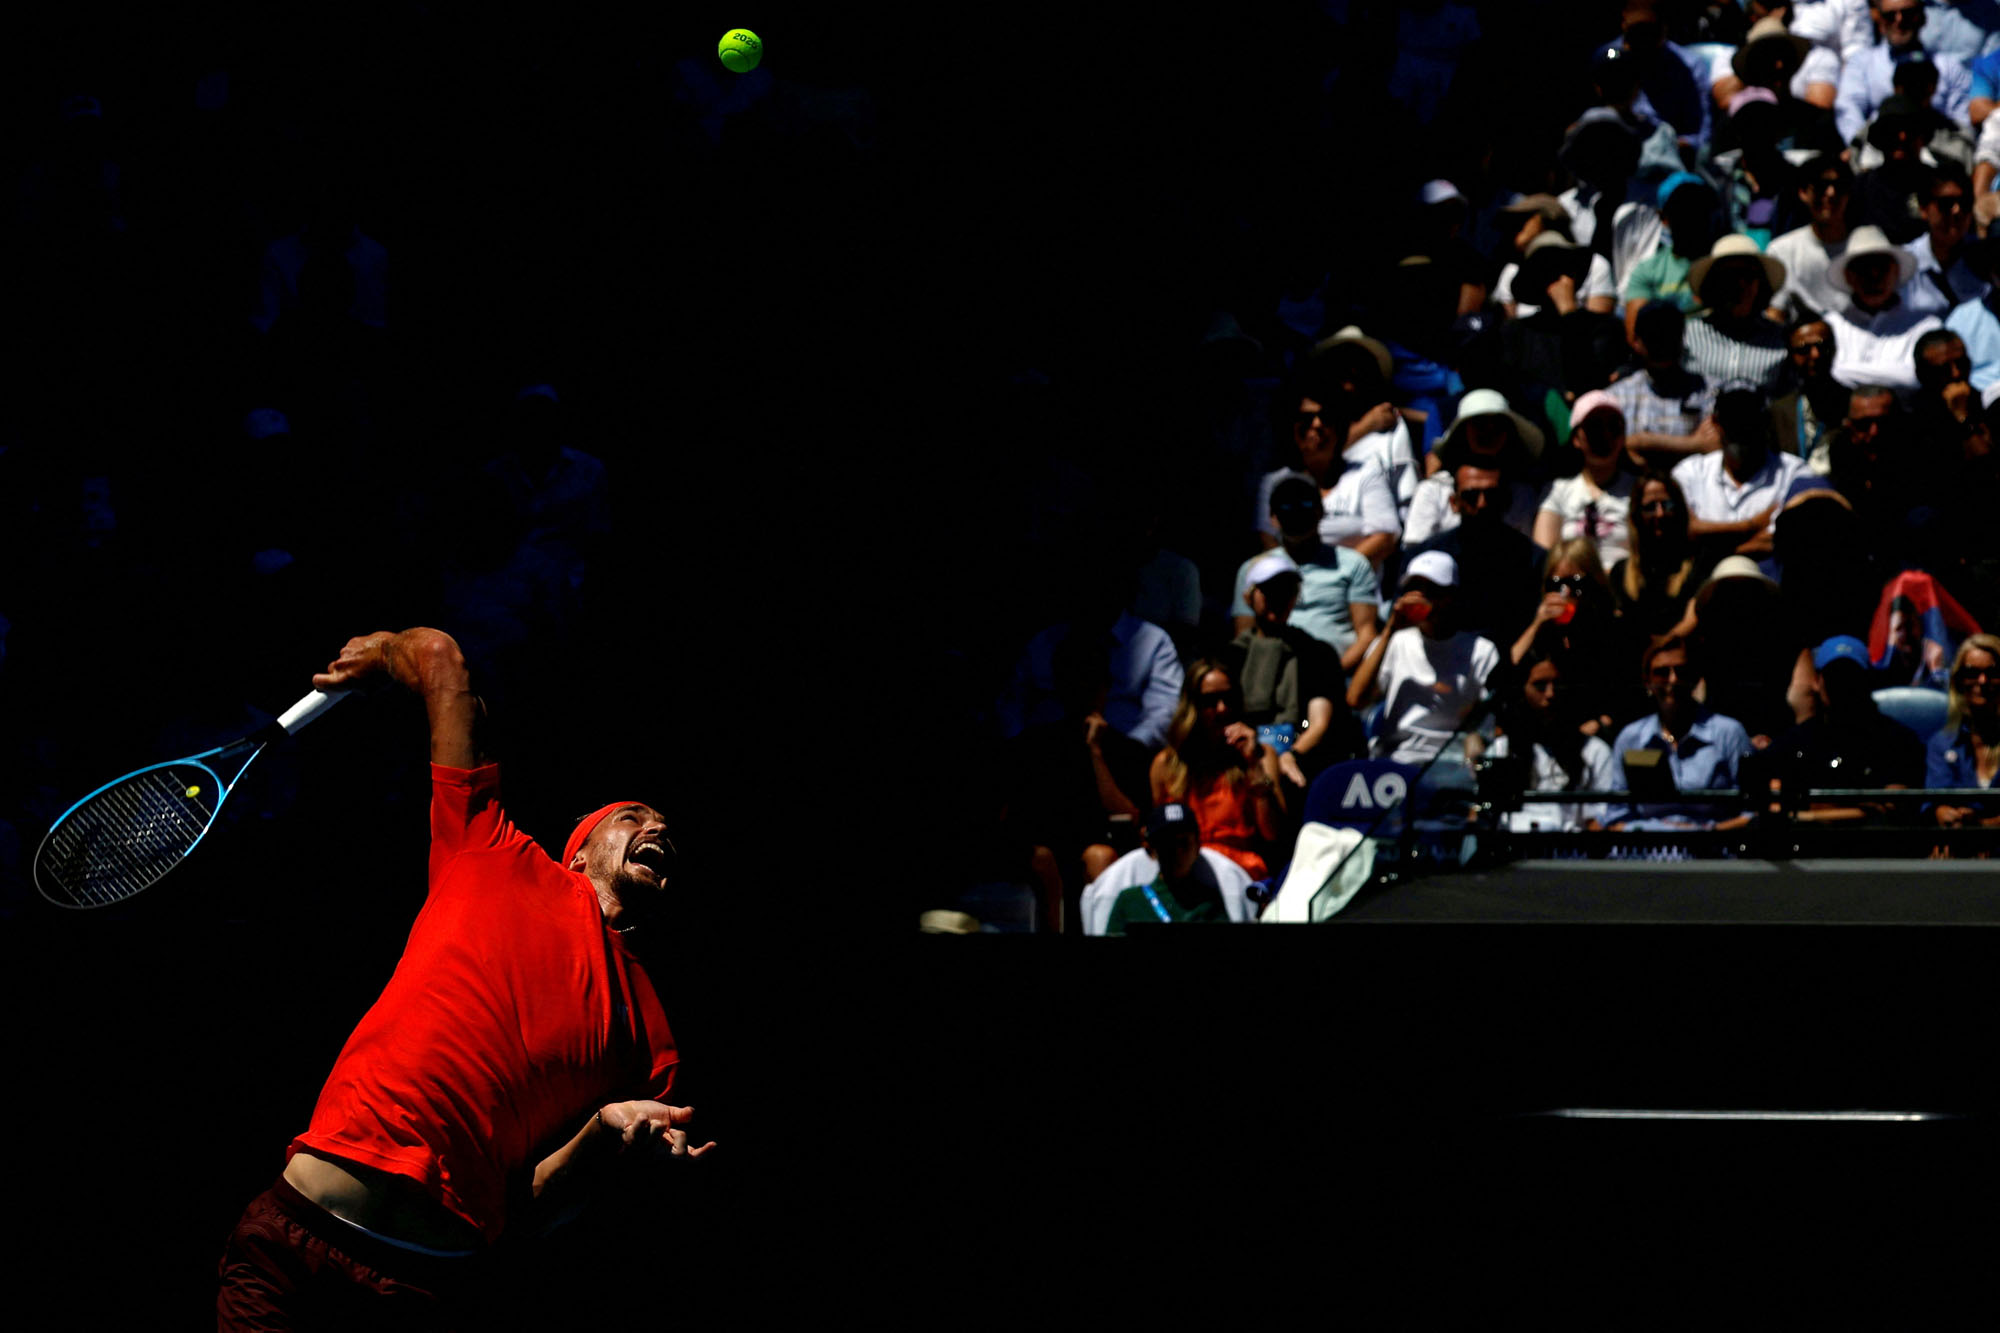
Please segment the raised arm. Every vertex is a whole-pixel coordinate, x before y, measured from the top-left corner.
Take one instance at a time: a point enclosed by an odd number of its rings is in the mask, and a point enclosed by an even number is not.
[[[468,669],[460,649],[451,636],[437,629],[418,627],[399,632],[379,632],[350,640],[327,669],[312,678],[317,689],[380,688],[392,682],[422,697],[430,721],[430,761],[449,768],[472,769],[491,762],[481,746],[485,705],[472,691]]]

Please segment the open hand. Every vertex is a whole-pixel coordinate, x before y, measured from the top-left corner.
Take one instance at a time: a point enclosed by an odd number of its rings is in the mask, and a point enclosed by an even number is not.
[[[689,1135],[680,1127],[690,1123],[695,1115],[692,1107],[674,1107],[653,1101],[641,1100],[604,1105],[598,1114],[604,1128],[617,1136],[619,1153],[649,1148],[654,1152],[675,1157],[699,1158],[716,1146],[713,1140],[699,1147],[689,1147]]]

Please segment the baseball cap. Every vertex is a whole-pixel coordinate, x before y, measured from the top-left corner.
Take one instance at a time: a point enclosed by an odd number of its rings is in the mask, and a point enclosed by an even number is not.
[[[1411,559],[1402,576],[1401,586],[1406,587],[1413,579],[1422,578],[1440,587],[1456,588],[1458,581],[1458,572],[1456,562],[1449,554],[1441,551],[1425,551],[1418,554]]]
[[[1580,396],[1571,407],[1570,420],[1572,428],[1579,426],[1594,413],[1608,409],[1623,415],[1623,409],[1616,399],[1603,390],[1591,390]]]
[[[1302,578],[1302,572],[1294,560],[1282,550],[1274,550],[1255,561],[1246,573],[1245,589],[1257,587],[1275,578],[1285,575]]]
[[[1424,204],[1431,205],[1455,200],[1463,202],[1465,197],[1451,181],[1442,179],[1427,182],[1422,188],[1421,197]]]
[[[1191,833],[1199,837],[1199,825],[1193,809],[1183,802],[1166,802],[1152,808],[1147,814],[1144,826],[1145,835],[1150,839],[1174,832]]]
[[[1663,209],[1673,193],[1684,185],[1690,184],[1701,185],[1705,184],[1702,178],[1694,173],[1679,171],[1669,175],[1661,181],[1656,192],[1656,208]]]
[[[1850,634],[1829,637],[1814,650],[1813,662],[1816,669],[1823,670],[1832,662],[1839,659],[1847,659],[1865,668],[1871,665],[1866,644]]]

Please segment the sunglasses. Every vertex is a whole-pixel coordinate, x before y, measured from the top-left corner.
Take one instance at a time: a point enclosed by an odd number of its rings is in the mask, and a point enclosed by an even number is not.
[[[1823,339],[1803,341],[1790,347],[1791,356],[1800,356],[1823,349],[1827,346],[1827,340]]]
[[[1806,188],[1810,192],[1814,193],[1835,194],[1847,193],[1850,187],[1847,181],[1835,179],[1836,180],[1822,180],[1809,183]]]
[[[1273,505],[1273,512],[1280,514],[1302,514],[1311,513],[1323,507],[1310,501],[1295,501],[1293,502],[1281,503]]]
[[[1204,711],[1225,704],[1235,706],[1238,698],[1236,691],[1224,691],[1220,692],[1202,692],[1195,697],[1198,710]]]
[[[1551,592],[1567,590],[1571,592],[1580,594],[1589,581],[1586,575],[1577,574],[1565,576],[1550,576],[1545,579],[1545,589]]]
[[[1890,10],[1884,9],[1880,11],[1882,20],[1886,25],[1919,24],[1923,21],[1924,14],[1921,5],[1915,5],[1899,10]]]
[[[1976,682],[1984,683],[1990,681],[2000,680],[2000,668],[1964,668],[1954,675],[1953,680],[1960,685]]]
[[[1655,500],[1643,502],[1639,507],[1642,514],[1671,514],[1679,511],[1679,507],[1674,501],[1670,500]]]
[[[1686,668],[1672,665],[1665,666],[1655,666],[1651,668],[1649,674],[1652,679],[1660,681],[1671,679],[1681,679],[1688,674]]]
[[[1477,487],[1461,489],[1456,492],[1457,497],[1461,504],[1472,505],[1480,505],[1492,500],[1498,491],[1498,487]]]
[[[1964,213],[1969,207],[1969,202],[1963,194],[1955,194],[1942,196],[1933,196],[1928,203],[1945,213]]]

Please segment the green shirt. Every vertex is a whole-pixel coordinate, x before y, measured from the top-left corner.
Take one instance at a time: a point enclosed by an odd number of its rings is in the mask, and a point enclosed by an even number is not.
[[[1684,311],[1697,309],[1696,295],[1687,281],[1692,261],[1676,254],[1665,245],[1634,266],[1626,279],[1625,302],[1661,299],[1672,301]]]
[[[1150,885],[1173,922],[1195,922],[1228,921],[1227,913],[1219,897],[1196,898],[1191,906],[1183,904],[1161,878],[1156,878]],[[1161,920],[1142,886],[1122,890],[1114,902],[1104,931],[1107,936],[1124,935],[1128,923],[1140,922],[1157,923]],[[1185,887],[1192,893],[1198,893],[1202,885],[1190,884]]]

